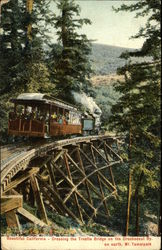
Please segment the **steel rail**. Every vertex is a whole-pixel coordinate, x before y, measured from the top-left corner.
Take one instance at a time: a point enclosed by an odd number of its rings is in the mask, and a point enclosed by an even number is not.
[[[0,148],[1,152],[4,151],[11,150],[21,146],[22,145],[24,145],[24,142],[16,142],[14,143],[5,145],[1,145]]]

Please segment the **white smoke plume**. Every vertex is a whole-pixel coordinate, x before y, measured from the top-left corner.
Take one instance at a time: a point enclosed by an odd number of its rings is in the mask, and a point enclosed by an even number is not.
[[[81,104],[94,115],[102,116],[101,115],[102,111],[101,110],[95,102],[92,97],[88,97],[84,92],[80,93],[72,91],[72,93],[76,102]]]

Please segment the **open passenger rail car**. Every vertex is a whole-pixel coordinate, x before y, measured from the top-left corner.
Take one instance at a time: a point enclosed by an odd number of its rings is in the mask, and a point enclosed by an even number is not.
[[[65,102],[59,100],[55,98],[51,98],[45,94],[37,93],[25,93],[20,95],[15,99],[10,100],[14,103],[14,111],[9,113],[9,117],[8,132],[11,135],[23,136],[36,137],[48,137],[64,135],[78,134],[82,134],[82,120],[81,113],[77,109],[77,108]]]

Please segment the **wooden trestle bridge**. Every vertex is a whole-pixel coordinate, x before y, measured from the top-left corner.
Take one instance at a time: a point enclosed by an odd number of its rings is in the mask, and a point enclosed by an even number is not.
[[[75,138],[49,142],[45,141],[28,146],[21,145],[14,148],[8,149],[9,154],[5,154],[6,148],[1,149],[2,160],[1,165],[1,213],[5,214],[8,227],[17,227],[21,230],[19,219],[19,215],[23,216],[26,220],[32,222],[41,226],[50,225],[50,221],[47,216],[47,210],[53,211],[70,217],[81,224],[89,222],[99,215],[109,218],[109,208],[108,201],[110,197],[116,197],[117,191],[112,170],[115,164],[119,164],[122,160],[118,153],[117,147],[118,141],[115,137],[103,135],[98,136],[78,137]],[[38,218],[32,214],[23,207],[24,202],[32,206],[36,206],[38,210]]]

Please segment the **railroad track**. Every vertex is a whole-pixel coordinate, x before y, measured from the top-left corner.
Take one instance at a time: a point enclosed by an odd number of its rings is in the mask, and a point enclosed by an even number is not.
[[[5,146],[2,146],[0,147],[1,165],[5,165],[3,164],[11,159],[11,158],[16,157],[14,156],[22,151],[28,150],[31,146],[29,145],[27,145],[23,142],[19,143],[10,144]]]

